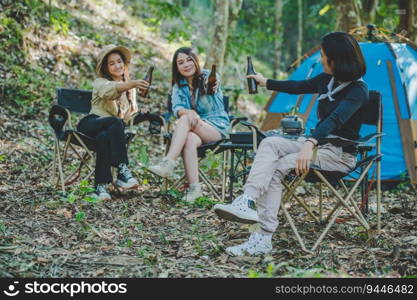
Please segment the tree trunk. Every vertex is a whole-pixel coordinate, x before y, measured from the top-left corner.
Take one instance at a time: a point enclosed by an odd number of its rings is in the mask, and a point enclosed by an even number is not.
[[[228,34],[232,34],[235,29],[236,29],[238,17],[242,6],[243,0],[234,0],[229,3],[229,9],[228,30]],[[226,44],[225,57],[226,60],[229,57],[230,53],[230,49],[229,45],[230,41],[228,36],[228,40]]]
[[[297,58],[301,57],[302,53],[303,31],[303,25],[302,27],[303,21],[303,11],[302,0],[298,0],[298,31],[297,50]]]
[[[227,40],[228,33],[229,13],[229,1],[225,0],[216,0],[215,15],[214,33],[212,41],[210,47],[208,51],[204,68],[210,69],[213,63],[217,65],[217,73],[222,74],[223,67],[225,51]]]
[[[336,31],[343,31],[347,32],[351,29],[356,27],[361,26],[361,23],[357,0],[348,1],[344,0],[335,0],[335,6],[337,18],[336,21]]]
[[[362,19],[362,24],[364,25],[373,24],[375,21],[376,10],[378,5],[378,0],[362,0],[362,12],[363,10]]]
[[[399,33],[403,35],[408,38],[415,43],[417,43],[417,6],[414,0],[399,0],[399,10],[400,16]]]
[[[237,20],[242,6],[243,0],[231,0],[229,4],[229,23],[228,21],[229,27],[229,31],[235,29],[237,24]]]
[[[275,17],[275,47],[273,73],[273,78],[277,78],[279,74],[280,70],[281,55],[282,39],[283,35],[282,20],[281,22],[283,4],[282,0],[275,0],[275,12],[276,10]]]

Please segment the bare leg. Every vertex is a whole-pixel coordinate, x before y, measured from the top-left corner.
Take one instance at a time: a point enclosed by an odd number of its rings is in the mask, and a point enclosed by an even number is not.
[[[199,183],[198,168],[198,161],[197,148],[203,144],[219,140],[221,137],[220,133],[212,126],[205,122],[200,120],[196,126],[194,126],[188,134],[186,142],[183,151],[183,156],[186,173],[189,184]]]
[[[187,139],[188,134],[191,128],[190,129],[189,121],[187,115],[182,115],[184,116],[180,117],[176,125],[167,157],[171,159],[171,160],[175,160],[178,158],[182,151]]]
[[[221,135],[218,130],[208,123],[205,122],[201,120],[199,120],[198,124],[191,129],[191,131],[198,135],[204,143],[207,143],[217,141],[221,139]]]
[[[182,152],[183,156],[185,171],[187,178],[189,184],[199,183],[198,170],[198,163],[197,148],[202,144],[202,140],[198,135],[193,132],[189,132],[187,138],[185,145]]]

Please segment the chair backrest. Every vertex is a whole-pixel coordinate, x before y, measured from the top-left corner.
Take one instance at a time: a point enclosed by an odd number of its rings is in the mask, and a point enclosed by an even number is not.
[[[369,103],[361,108],[362,112],[362,115],[363,123],[370,125],[373,125],[377,126],[379,121],[383,122],[382,121],[382,97],[381,93],[373,90],[369,91]]]
[[[225,111],[229,114],[230,111],[229,106],[229,96],[223,96],[223,102]]]
[[[91,107],[92,91],[72,89],[62,88],[57,88],[57,103],[61,106],[67,109],[72,112],[86,114],[90,113]]]

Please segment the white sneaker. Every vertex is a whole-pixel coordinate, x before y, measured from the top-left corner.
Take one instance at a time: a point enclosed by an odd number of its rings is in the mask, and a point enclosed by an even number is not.
[[[249,196],[244,194],[235,199],[231,204],[216,204],[214,207],[214,212],[221,218],[228,220],[242,223],[249,224],[257,223],[259,219],[258,220],[258,215],[255,209],[255,203],[253,199]]]
[[[182,201],[192,203],[198,198],[203,196],[201,187],[202,186],[198,183],[194,184],[190,184],[189,188],[186,193],[182,199]]]
[[[232,256],[259,255],[270,253],[272,250],[272,234],[265,234],[258,232],[253,232],[250,236],[248,241],[244,242],[243,244],[230,247],[226,248],[226,253]]]
[[[155,174],[165,178],[167,178],[171,177],[175,167],[175,161],[167,157],[164,157],[161,162],[158,163],[149,167],[148,170]]]

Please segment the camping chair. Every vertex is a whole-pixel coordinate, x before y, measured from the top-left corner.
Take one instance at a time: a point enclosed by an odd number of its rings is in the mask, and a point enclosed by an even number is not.
[[[221,195],[217,190],[215,184],[211,181],[207,174],[199,167],[199,177],[203,183],[207,186],[211,193],[217,200],[224,201],[225,195],[225,183],[226,153],[220,147],[221,144],[228,140],[227,138],[220,139],[222,140],[204,144],[197,148],[197,152],[199,163],[207,157],[208,151],[211,151],[215,154],[223,153],[222,178],[222,188]],[[160,126],[164,128],[165,156],[168,152],[172,138],[171,125],[171,121],[174,116],[172,109],[172,105],[171,94],[169,94],[167,98],[167,112],[159,116],[159,121],[153,118],[152,122],[159,122]],[[229,114],[230,123],[232,128],[241,121],[247,120],[247,117],[236,117]],[[177,188],[185,181],[185,174],[171,184],[172,188]],[[225,111],[229,113],[229,96],[223,96],[223,102]],[[165,178],[164,189],[167,190],[169,180]]]
[[[379,234],[381,226],[381,192],[380,167],[382,155],[381,152],[382,122],[382,103],[381,94],[376,91],[370,91],[369,96],[370,101],[366,106],[361,109],[363,113],[363,120],[365,124],[376,126],[376,132],[354,141],[335,136],[331,136],[326,137],[326,141],[338,146],[344,147],[354,145],[361,156],[355,167],[347,173],[335,171],[326,171],[313,164],[310,168],[309,172],[299,176],[290,176],[289,182],[283,181],[283,184],[286,189],[281,201],[281,209],[284,215],[302,248],[305,252],[312,252],[316,250],[340,215],[343,209],[347,210],[368,232],[371,228],[364,215],[353,199],[354,193],[361,184],[362,186],[362,198],[367,195],[368,189],[366,190],[368,183],[368,174],[371,168],[376,165],[376,170],[377,176],[376,183],[377,219],[377,230]],[[327,225],[318,238],[311,249],[312,250],[308,250],[295,225],[294,221],[289,212],[286,206],[292,198],[318,223],[323,223],[322,196],[322,185],[327,186],[337,199],[337,203],[327,216],[324,221]],[[295,193],[296,188],[304,181],[315,183],[320,183],[319,210],[318,216],[305,201],[299,198]],[[358,177],[351,188],[349,190],[342,179],[349,174],[358,173]],[[344,193],[344,197],[336,190],[335,186],[338,182],[343,187]],[[375,154],[369,155],[368,152],[376,148]],[[372,140],[376,140],[376,144],[369,144]],[[316,147],[314,153],[318,152]]]
[[[63,192],[65,192],[65,187],[74,183],[81,175],[81,171],[84,165],[88,170],[88,174],[82,179],[89,179],[94,173],[94,168],[91,158],[93,158],[96,150],[95,139],[88,136],[76,130],[72,125],[71,114],[78,114],[85,115],[90,113],[92,93],[91,91],[73,89],[57,88],[57,103],[53,105],[50,111],[48,120],[54,131],[54,155],[52,180],[56,182],[56,188],[60,185]],[[127,146],[131,142],[134,136],[133,126],[141,122],[149,120],[153,115],[148,113],[144,114],[138,113],[132,119],[130,123],[130,129],[125,131]],[[79,160],[79,165],[69,176],[64,168],[68,159],[68,151],[70,148]],[[65,142],[62,148],[60,142]],[[59,174],[56,179],[57,170]]]
[[[254,159],[259,144],[266,135],[266,134],[262,132],[254,125],[246,120],[240,120],[233,125],[240,124],[249,129],[249,131],[232,131],[229,135],[229,139],[219,145],[219,151],[224,151],[225,155],[225,172],[229,174],[223,178],[222,191],[222,200],[226,200],[225,193],[228,189],[228,196],[227,198],[228,202],[232,202],[234,195],[234,190],[235,184],[241,181],[242,185],[246,182],[246,179],[250,171],[250,162]]]

